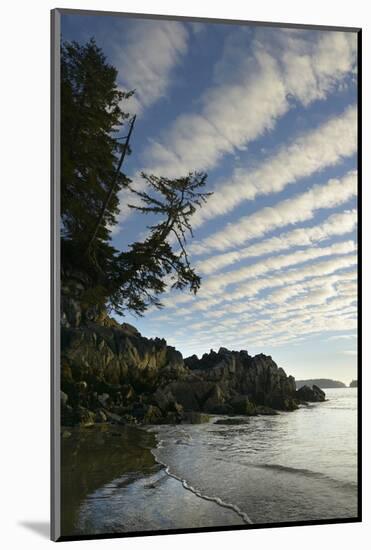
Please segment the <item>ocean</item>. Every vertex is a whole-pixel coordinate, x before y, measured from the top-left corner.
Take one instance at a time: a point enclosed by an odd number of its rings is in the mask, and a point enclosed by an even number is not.
[[[212,417],[210,423],[196,425],[154,426],[147,429],[156,435],[157,444],[151,451],[155,460],[153,468],[144,475],[128,476],[127,472],[89,493],[79,506],[76,523],[76,532],[82,534],[225,526],[349,518],[357,517],[357,389],[353,388],[326,389],[327,402],[310,404],[295,411],[272,416],[248,417],[246,424],[236,425],[214,424],[220,417]]]

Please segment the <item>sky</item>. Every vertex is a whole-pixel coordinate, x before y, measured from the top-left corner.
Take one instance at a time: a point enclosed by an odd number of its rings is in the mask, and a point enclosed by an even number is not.
[[[136,91],[123,105],[125,111],[138,115],[131,143],[133,152],[123,167],[137,189],[145,188],[140,172],[175,178],[198,170],[208,173],[206,191],[214,192],[205,205],[193,215],[194,238],[187,241],[191,261],[203,283],[197,295],[169,290],[162,296],[163,309],[150,308],[142,319],[128,315],[121,320],[135,325],[145,337],[163,337],[186,356],[226,347],[234,350],[247,349],[251,356],[260,353],[272,356],[276,363],[298,379],[327,377],[349,382],[357,377],[357,77],[356,71],[357,39],[356,33],[184,21],[148,20],[114,16],[69,14],[62,16],[62,39],[84,42],[93,37],[117,70],[119,88]],[[128,191],[121,191],[119,223],[113,231],[113,242],[120,250],[146,234],[146,226],[154,221],[128,209]]]

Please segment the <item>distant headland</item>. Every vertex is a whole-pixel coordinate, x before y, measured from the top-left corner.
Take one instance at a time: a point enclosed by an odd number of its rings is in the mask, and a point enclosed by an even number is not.
[[[343,388],[347,387],[346,384],[340,381],[329,379],[323,378],[319,379],[296,380],[296,389],[298,389],[303,386],[306,385],[311,386],[315,385],[321,388],[321,389],[338,388]],[[353,387],[355,386],[351,386],[349,387]]]

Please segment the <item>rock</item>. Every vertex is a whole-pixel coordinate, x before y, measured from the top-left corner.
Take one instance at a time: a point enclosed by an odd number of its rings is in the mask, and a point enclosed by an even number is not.
[[[107,415],[102,410],[98,410],[95,415],[95,422],[99,423],[103,423],[107,422]]]
[[[293,411],[298,409],[298,403],[296,399],[292,398],[287,398],[289,399],[284,399],[283,404],[283,410],[288,411]]]
[[[249,420],[245,418],[227,418],[225,419],[219,419],[213,424],[224,425],[239,425],[248,424],[249,422]]]
[[[157,407],[153,405],[149,405],[145,413],[143,418],[143,422],[146,424],[157,424],[162,419],[162,415],[161,410]]]
[[[199,361],[199,360],[196,354],[184,359],[184,364],[185,362],[186,367],[192,370],[193,368],[197,368],[197,365]]]
[[[218,353],[218,355],[222,355],[231,356],[233,352],[232,352],[226,348],[224,347],[220,347]]]
[[[318,386],[322,389],[333,388],[344,388],[347,386],[342,382],[337,380],[327,379],[310,379],[306,380],[296,380],[296,388],[299,389],[303,386],[306,385],[310,387],[314,385]]]
[[[106,393],[101,394],[103,395],[98,395],[98,400],[100,404],[104,407],[106,407],[108,400],[109,402],[110,396],[110,395]]]
[[[209,422],[210,418],[209,415],[203,413],[188,411],[190,412],[185,412],[182,417],[182,423],[197,424],[205,423]]]
[[[77,387],[80,392],[84,392],[86,391],[88,386],[86,381],[81,381],[77,383]]]
[[[68,399],[68,395],[65,392],[61,391],[60,393],[61,399],[61,403],[62,407],[65,407],[67,404]]]
[[[69,405],[64,405],[66,406],[61,407],[61,425],[64,426],[72,426],[76,424],[77,424],[78,420],[76,418],[74,414],[73,408]]]
[[[172,405],[172,404],[176,402],[174,396],[170,390],[168,389],[164,390],[163,388],[158,388],[155,392],[153,396],[154,403],[158,406],[163,413],[165,413],[169,410]]]
[[[219,410],[224,405],[225,401],[225,397],[223,392],[217,383],[212,389],[207,398],[203,404],[203,410],[207,412],[213,413]]]
[[[191,377],[184,381],[174,382],[169,384],[168,388],[174,396],[177,403],[181,404],[185,411],[199,411],[203,410],[203,405],[214,390],[215,384],[209,381],[203,380],[197,377]]]
[[[304,402],[321,402],[325,401],[325,392],[315,385],[313,385],[311,389],[308,385],[303,385],[300,389],[296,391],[296,396],[299,401]]]
[[[120,325],[121,330],[122,330],[131,336],[141,336],[140,332],[132,325],[128,323],[125,322]]]
[[[105,414],[108,419],[113,423],[120,424],[126,424],[125,419],[121,416],[117,414],[107,411],[105,411]]]
[[[77,421],[77,424],[81,426],[82,427],[89,427],[94,425],[95,421],[95,416],[93,412],[85,408],[86,407],[78,406],[74,412],[74,415]]]
[[[214,406],[212,410],[210,410],[210,413],[214,414],[223,415],[229,415],[233,414],[233,408],[230,404],[226,403],[222,405],[220,405]]]
[[[256,408],[256,413],[259,415],[279,415],[278,411],[270,407],[258,405]]]
[[[257,414],[256,407],[248,398],[248,397],[241,396],[236,398],[231,402],[234,414],[240,414],[248,416],[253,416]]]
[[[234,351],[221,347],[218,352],[212,350],[198,358],[195,354],[184,361],[181,353],[160,338],[149,339],[141,336],[138,330],[126,323],[120,326],[101,311],[99,319],[83,323],[85,312],[77,328],[72,322],[61,329],[61,362],[62,366],[61,389],[68,398],[62,397],[62,422],[67,425],[79,424],[81,420],[76,411],[79,407],[91,411],[96,422],[104,421],[101,412],[112,422],[178,423],[185,420],[188,412],[203,414],[241,414],[250,416],[258,413],[260,407],[260,414],[272,414],[272,410],[294,410],[300,397],[296,393],[295,380],[278,367],[271,357],[261,354],[251,357],[246,350]],[[321,397],[317,390],[313,390],[319,401]]]
[[[326,394],[325,393],[321,388],[316,385],[313,385],[312,387],[313,391],[317,394],[319,402],[320,401],[325,401]]]

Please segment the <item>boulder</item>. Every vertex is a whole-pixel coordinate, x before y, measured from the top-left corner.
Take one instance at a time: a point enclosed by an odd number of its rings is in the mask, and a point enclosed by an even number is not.
[[[205,423],[209,422],[210,418],[210,416],[206,414],[197,412],[190,411],[183,413],[182,419],[182,423],[197,424]]]
[[[74,411],[74,416],[77,424],[82,427],[89,427],[94,425],[95,421],[95,414],[91,411],[82,406],[78,406]]]
[[[325,401],[325,392],[317,386],[313,385],[311,389],[308,385],[303,385],[300,389],[296,391],[296,396],[299,401],[304,402],[321,402]]]

